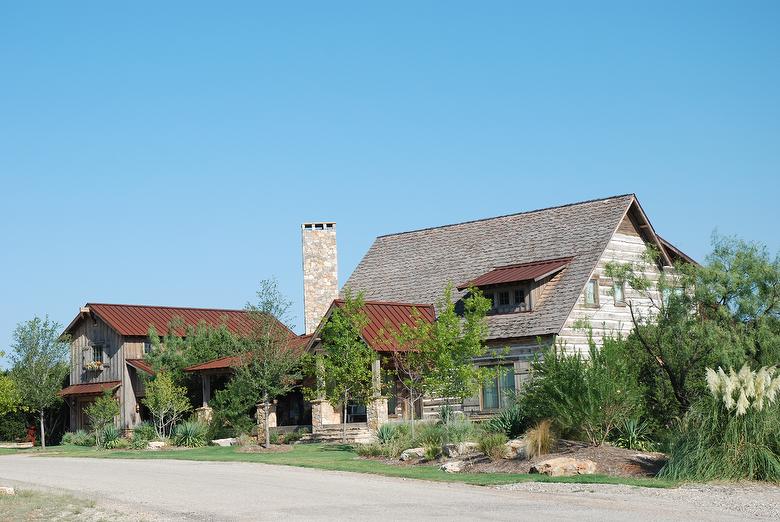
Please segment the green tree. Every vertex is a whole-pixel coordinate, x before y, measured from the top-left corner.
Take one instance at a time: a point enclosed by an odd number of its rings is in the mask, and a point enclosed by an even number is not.
[[[362,340],[362,330],[367,324],[368,320],[363,310],[364,300],[361,293],[354,297],[347,288],[342,307],[334,307],[332,314],[321,331],[322,351],[316,355],[316,373],[319,391],[334,407],[341,405],[343,413],[342,432],[342,442],[346,442],[346,421],[348,402],[367,403],[374,390],[372,374],[372,364],[376,356],[374,351]]]
[[[60,336],[60,325],[45,318],[36,317],[31,320],[17,325],[13,334],[12,351],[10,357],[12,365],[12,376],[18,388],[22,404],[39,416],[41,443],[45,448],[45,411],[61,400],[57,394],[61,389],[69,370],[68,364],[69,346],[66,338]]]
[[[496,373],[475,364],[473,359],[486,356],[489,352],[486,345],[487,329],[486,315],[492,305],[478,289],[470,288],[463,302],[463,316],[458,314],[452,298],[452,284],[445,289],[444,295],[437,307],[438,313],[437,318],[428,332],[423,328],[420,346],[422,351],[429,360],[423,381],[425,391],[434,396],[444,398],[449,406],[449,401],[453,399],[461,401],[478,393],[481,384]],[[501,357],[499,352],[492,354]]]
[[[116,418],[120,412],[119,404],[112,391],[107,390],[84,410],[89,419],[92,428],[95,433],[95,439],[98,446],[103,444],[101,437],[105,427],[111,425],[113,426]]]
[[[153,379],[146,384],[146,395],[142,402],[148,407],[153,418],[158,437],[164,438],[170,435],[171,431],[176,424],[192,407],[187,396],[187,389],[174,383],[172,376],[167,372],[160,372]]]
[[[657,414],[662,424],[669,425],[674,418],[679,418],[706,392],[702,378],[705,367],[740,366],[747,361],[764,366],[780,363],[780,259],[770,258],[765,248],[757,244],[714,235],[712,252],[704,265],[677,263],[672,271],[663,274],[655,281],[646,276],[658,261],[658,252],[650,249],[640,262],[627,264],[611,263],[606,266],[606,274],[618,282],[624,281],[650,303],[650,311],[643,311],[629,298],[627,302],[632,318],[634,329],[625,342],[629,359],[638,370],[648,392],[648,410]]]
[[[291,302],[282,295],[275,280],[261,281],[256,304],[248,304],[246,308],[251,323],[251,330],[244,341],[246,346],[244,354],[233,378],[256,404],[263,403],[265,447],[270,447],[270,431],[267,427],[271,401],[288,393],[294,389],[301,377],[302,353],[294,343],[297,338],[284,323],[288,321]]]

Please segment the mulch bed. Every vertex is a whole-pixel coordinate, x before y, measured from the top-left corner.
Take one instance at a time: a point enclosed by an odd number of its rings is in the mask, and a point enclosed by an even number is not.
[[[581,460],[587,459],[596,463],[598,474],[625,477],[655,477],[668,459],[664,453],[643,452],[610,446],[594,447],[577,441],[559,441],[553,453],[529,459],[504,459],[492,462],[481,454],[449,460],[463,460],[467,463],[462,471],[477,473],[513,473],[524,474],[529,473],[531,467],[540,462],[559,457],[569,457]],[[404,461],[382,457],[364,457],[367,459],[398,466],[423,465],[440,465],[449,459],[442,459],[435,461],[416,460]]]

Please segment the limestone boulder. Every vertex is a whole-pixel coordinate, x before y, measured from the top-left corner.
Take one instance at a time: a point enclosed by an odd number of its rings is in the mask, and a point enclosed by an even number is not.
[[[403,451],[400,456],[400,461],[407,461],[411,460],[424,458],[425,454],[424,448],[420,447],[416,448],[411,448]]]
[[[521,439],[515,439],[508,441],[505,445],[506,450],[503,458],[508,459],[523,459],[527,458],[526,443],[524,439],[520,438]]]
[[[445,456],[450,458],[454,458],[465,455],[473,454],[478,452],[479,444],[472,442],[464,442],[460,443],[455,443],[443,444],[442,451]]]
[[[148,451],[149,450],[159,450],[165,447],[167,444],[163,441],[150,441],[147,446]]]
[[[12,487],[0,486],[0,496],[8,495],[9,496],[15,495],[15,489]]]
[[[464,470],[465,464],[463,461],[458,460],[454,460],[444,463],[440,468],[441,470],[448,473],[458,473]]]
[[[227,447],[237,445],[237,439],[235,438],[225,438],[221,439],[216,439],[211,441],[211,444],[214,445],[223,447]]]
[[[580,460],[569,457],[559,457],[540,462],[531,467],[530,472],[535,473],[543,474],[554,477],[595,474],[597,470],[597,466],[595,462],[586,459]]]

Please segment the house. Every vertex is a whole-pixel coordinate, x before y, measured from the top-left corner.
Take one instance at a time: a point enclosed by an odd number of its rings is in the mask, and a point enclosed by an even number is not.
[[[535,353],[544,345],[560,342],[570,350],[587,350],[587,333],[579,326],[587,321],[597,341],[605,335],[628,334],[633,327],[628,303],[642,315],[653,314],[653,302],[644,294],[606,276],[608,262],[639,262],[649,246],[661,253],[656,264],[647,268],[647,277],[657,279],[663,273],[672,273],[674,262],[694,262],[680,250],[658,236],[635,195],[629,194],[537,210],[377,237],[343,287],[363,294],[368,322],[360,337],[377,354],[372,368],[376,392],[368,404],[349,404],[345,419],[341,410],[320,399],[308,402],[300,394],[279,399],[269,420],[275,425],[310,425],[315,432],[343,423],[365,423],[373,430],[392,417],[409,417],[411,410],[398,383],[382,381],[389,354],[398,350],[387,333],[410,321],[416,312],[426,321],[435,321],[435,305],[442,299],[446,286],[453,285],[456,306],[474,286],[493,302],[488,321],[488,354],[474,364],[507,367],[494,381],[485,384],[477,395],[453,406],[471,416],[487,416],[503,408],[510,391],[517,390],[526,376]],[[190,325],[201,320],[214,325],[224,322],[237,333],[242,332],[243,311],[88,304],[65,331],[72,335],[71,386],[62,391],[72,408],[71,429],[84,426],[83,407],[106,389],[116,389],[122,403],[121,426],[129,430],[145,416],[138,402],[144,391],[138,372],[152,372],[142,358],[150,348],[147,332],[150,325],[163,332],[174,315],[184,317]],[[319,333],[337,306],[341,306],[337,271],[336,224],[329,221],[302,224],[305,335],[297,337],[294,344],[312,352],[323,349]],[[239,361],[235,358],[221,358],[186,369],[202,376],[201,411],[207,415],[213,378],[226,379]],[[415,416],[436,417],[446,398],[428,397],[415,407]]]
[[[489,334],[487,342],[489,347],[508,350],[508,356],[500,358],[488,356],[474,363],[482,365],[505,365],[509,370],[481,389],[478,395],[457,406],[470,415],[488,414],[501,408],[510,392],[517,389],[528,372],[533,355],[541,346],[559,341],[571,350],[587,350],[587,332],[578,327],[584,320],[591,325],[596,342],[605,335],[628,334],[633,325],[627,302],[631,303],[636,312],[646,315],[652,313],[652,303],[645,295],[606,276],[605,269],[608,262],[639,262],[649,245],[660,251],[659,262],[645,275],[657,280],[661,273],[671,271],[674,261],[693,262],[688,256],[658,236],[635,194],[618,196],[503,216],[382,236],[377,238],[345,284],[353,292],[362,292],[367,301],[436,304],[449,283],[456,287],[453,299],[462,300],[470,286],[479,287],[494,304],[488,318]],[[424,416],[435,416],[443,400],[431,397],[424,400]]]
[[[143,375],[153,375],[153,370],[144,357],[153,347],[148,333],[151,326],[162,335],[167,331],[174,318],[182,324],[171,333],[183,337],[186,327],[203,323],[216,327],[224,324],[233,334],[244,335],[251,329],[251,321],[246,311],[235,310],[113,304],[87,303],[62,333],[70,339],[70,384],[59,393],[70,406],[70,429],[75,430],[89,427],[84,409],[106,390],[114,392],[120,403],[119,427],[123,430],[130,430],[140,422],[149,418],[141,400],[144,395]],[[291,337],[298,337],[290,332]]]

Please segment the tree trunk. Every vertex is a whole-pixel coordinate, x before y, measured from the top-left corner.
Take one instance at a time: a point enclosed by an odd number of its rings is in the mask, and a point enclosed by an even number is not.
[[[415,437],[415,401],[411,397],[409,401],[410,405],[410,434],[413,441]]]
[[[347,412],[347,396],[348,398],[347,392],[344,392],[343,407],[342,431],[342,444],[346,444],[346,434]]]
[[[44,450],[46,446],[45,439],[45,431],[44,414],[44,410],[40,410],[40,426],[41,432],[40,430],[41,440],[41,445]]]
[[[265,442],[265,447],[266,449],[270,448],[270,434],[269,421],[270,413],[269,415],[270,406],[267,395],[264,399],[264,420]]]

